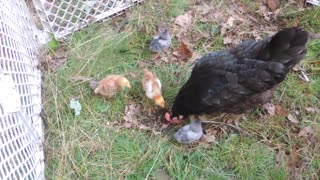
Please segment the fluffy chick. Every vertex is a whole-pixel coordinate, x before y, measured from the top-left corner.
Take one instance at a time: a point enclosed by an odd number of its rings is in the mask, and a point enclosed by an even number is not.
[[[153,35],[153,39],[150,44],[149,48],[152,52],[156,53],[160,53],[163,49],[168,48],[170,47],[171,41],[171,37],[169,32],[169,28],[167,24],[163,23],[161,23],[158,27],[158,32],[154,37]]]
[[[199,140],[203,135],[203,129],[201,123],[202,122],[198,119],[196,120],[192,120],[190,124],[184,126],[177,131],[174,135],[175,139],[180,143],[184,144],[188,144],[195,141]]]
[[[159,79],[155,74],[150,71],[146,69],[144,69],[144,76],[142,82],[143,88],[146,93],[146,96],[150,99],[154,100],[155,104],[156,104],[163,108],[165,107],[165,102],[162,96],[161,89],[161,83]]]
[[[109,98],[113,97],[116,93],[123,90],[127,87],[127,88],[131,88],[129,81],[123,76],[119,75],[108,75],[98,83],[97,87],[94,89],[94,93],[96,94],[100,94]]]

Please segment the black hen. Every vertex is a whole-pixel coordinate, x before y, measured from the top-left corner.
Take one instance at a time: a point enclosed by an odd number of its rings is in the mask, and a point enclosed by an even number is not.
[[[305,46],[308,40],[308,33],[296,27],[284,29],[273,36],[257,42],[253,40],[244,42],[235,48],[229,50],[214,52],[207,54],[198,60],[194,67],[190,78],[182,87],[177,95],[172,108],[172,117],[194,115],[198,115],[217,112],[240,113],[245,112],[268,102],[272,97],[272,95],[278,84],[282,82],[287,74],[292,68],[296,64],[304,58],[307,51]]]

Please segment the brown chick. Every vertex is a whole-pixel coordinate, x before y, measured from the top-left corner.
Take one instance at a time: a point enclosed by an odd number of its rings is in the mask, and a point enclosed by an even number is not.
[[[109,98],[113,97],[116,93],[123,90],[127,87],[127,88],[131,88],[129,81],[123,76],[119,75],[108,75],[98,83],[98,85],[94,90],[95,94],[100,94]]]
[[[165,102],[162,96],[161,89],[161,83],[157,76],[153,73],[150,71],[146,69],[144,69],[144,76],[142,82],[143,88],[146,93],[146,96],[150,99],[154,100],[156,104],[163,108],[165,107]]]

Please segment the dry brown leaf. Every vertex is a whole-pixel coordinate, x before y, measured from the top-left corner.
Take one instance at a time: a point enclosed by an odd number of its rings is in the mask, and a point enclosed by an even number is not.
[[[136,116],[140,111],[141,107],[139,105],[131,104],[125,107],[125,115],[124,120],[130,122],[131,122],[135,121],[136,117]]]
[[[315,113],[320,113],[320,109],[319,108],[307,107],[304,109],[308,112]]]
[[[203,136],[205,137],[204,138],[207,143],[211,143],[216,142],[216,138],[215,135],[211,134],[213,135],[207,134]]]
[[[307,137],[312,134],[313,134],[312,128],[309,126],[305,126],[307,127],[302,128],[298,134],[298,137]]]
[[[274,11],[277,9],[278,9],[279,5],[279,1],[277,0],[267,0],[266,3],[271,10]]]
[[[299,122],[299,121],[296,116],[297,115],[289,113],[287,117],[287,119],[293,123],[298,124]]]
[[[233,43],[233,39],[230,37],[225,37],[223,41],[224,44],[229,44]]]
[[[180,47],[174,51],[173,51],[172,55],[176,57],[178,61],[183,61],[187,60],[193,56],[193,51],[183,42],[181,42]]]
[[[86,77],[78,75],[74,76],[70,78],[73,82],[83,82],[91,80],[91,78]]]
[[[192,15],[192,11],[189,11],[187,12],[183,15],[178,16],[175,20],[175,24],[179,25],[180,27],[181,25],[181,29],[183,29],[185,31],[190,30],[192,27],[192,20],[193,16]]]
[[[275,114],[277,114],[277,115],[285,117],[288,116],[289,112],[289,110],[285,109],[278,104],[276,104],[275,107]]]
[[[297,64],[291,69],[294,71],[303,71],[304,69],[302,66],[302,64]]]
[[[267,103],[263,105],[264,109],[267,110],[267,111],[270,116],[274,116],[275,114],[275,105],[271,103]]]
[[[266,21],[270,21],[270,19],[271,19],[266,6],[265,5],[261,5],[263,6],[260,6],[258,11],[257,12],[263,15],[263,16]]]
[[[229,28],[233,27],[234,21],[237,20],[233,17],[231,15],[228,19],[226,24],[227,24]]]

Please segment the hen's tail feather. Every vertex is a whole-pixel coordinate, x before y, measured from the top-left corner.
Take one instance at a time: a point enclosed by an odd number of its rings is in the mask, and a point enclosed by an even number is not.
[[[304,31],[301,29],[297,27],[293,27],[291,28],[287,28],[280,31],[272,37],[268,44],[266,45],[264,49],[259,52],[258,58],[268,61],[268,60],[273,61],[279,62],[283,64],[290,69],[301,60],[302,60],[305,55],[307,51],[305,46],[308,40],[309,36],[308,32]]]

